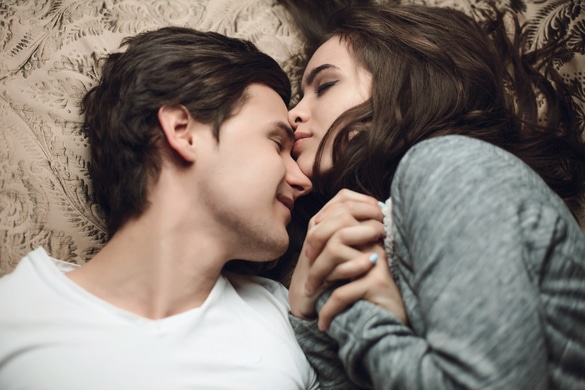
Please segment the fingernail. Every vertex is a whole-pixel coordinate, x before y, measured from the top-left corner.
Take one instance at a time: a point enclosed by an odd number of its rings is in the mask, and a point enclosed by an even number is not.
[[[314,291],[313,287],[311,286],[313,285],[311,285],[307,283],[306,285],[305,283],[305,293],[308,295],[312,295]]]
[[[377,253],[372,253],[369,258],[369,260],[372,264],[376,264],[376,261],[377,263],[379,257]]]
[[[378,201],[379,206],[382,208],[386,207],[385,206],[385,203],[381,201]]]

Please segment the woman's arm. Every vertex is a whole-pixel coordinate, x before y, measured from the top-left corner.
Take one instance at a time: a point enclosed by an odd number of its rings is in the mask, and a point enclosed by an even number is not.
[[[396,307],[396,311],[403,310],[397,288],[390,274],[385,258],[385,254],[382,242],[385,237],[385,231],[382,221],[383,215],[377,200],[371,197],[348,190],[342,190],[317,213],[310,221],[303,247],[292,278],[289,293],[292,314],[302,319],[312,319],[316,317],[315,302],[322,293],[333,285],[337,286],[319,313],[319,324],[322,330],[328,328],[331,318],[350,304],[360,299],[366,299],[382,306]],[[397,298],[393,301],[388,300],[388,296]]]
[[[316,369],[322,388],[333,389],[351,389],[357,387],[347,377],[337,353],[337,343],[317,327],[328,328],[331,319],[346,307],[359,299],[368,299],[382,306],[389,305],[402,304],[402,300],[388,300],[389,297],[399,296],[398,290],[390,274],[381,242],[385,234],[381,221],[383,217],[378,202],[373,198],[344,189],[326,205],[310,221],[307,235],[291,283],[289,294],[291,305],[291,314],[290,318],[298,338],[303,340],[302,346],[310,362]],[[327,289],[322,299],[325,305],[321,308],[318,320],[312,320],[316,315],[315,301]],[[379,261],[371,261],[377,257]]]
[[[551,249],[563,239],[563,224],[574,222],[561,203],[534,173],[512,156],[485,143],[460,136],[449,136],[426,141],[413,148],[401,162],[392,187],[397,252],[400,264],[403,295],[414,332],[404,326],[395,318],[367,302],[359,302],[335,318],[328,333],[339,344],[339,354],[350,377],[359,384],[379,388],[434,389],[469,388],[536,389],[548,387],[547,348],[538,285],[538,269],[546,261]]]

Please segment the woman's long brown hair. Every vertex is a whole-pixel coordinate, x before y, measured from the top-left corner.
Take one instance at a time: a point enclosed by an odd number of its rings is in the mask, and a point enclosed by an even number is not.
[[[333,168],[324,174],[314,174],[315,193],[299,200],[293,235],[302,235],[302,229],[314,211],[342,188],[349,188],[382,199],[389,197],[391,183],[400,160],[413,145],[426,139],[448,134],[460,134],[487,141],[512,153],[524,161],[575,211],[580,207],[585,185],[585,150],[583,135],[577,119],[578,110],[554,65],[554,60],[564,54],[565,46],[561,40],[531,51],[527,49],[526,35],[514,16],[505,14],[494,7],[478,12],[476,20],[454,9],[400,4],[364,5],[365,1],[346,1],[354,5],[336,11],[326,27],[318,27],[325,18],[315,6],[306,13],[308,1],[281,0],[295,19],[300,30],[307,38],[307,57],[324,41],[335,35],[346,42],[356,61],[373,75],[372,98],[341,115],[332,126],[321,145],[314,168],[317,173],[325,142],[333,142]],[[294,240],[289,253],[299,253]]]

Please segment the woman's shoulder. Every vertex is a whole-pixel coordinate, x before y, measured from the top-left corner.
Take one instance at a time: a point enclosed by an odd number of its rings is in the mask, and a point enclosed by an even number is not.
[[[477,176],[488,179],[487,175],[498,172],[503,166],[510,167],[509,175],[527,174],[525,175],[533,176],[537,174],[518,158],[501,148],[485,141],[461,135],[444,135],[446,136],[435,137],[419,142],[410,148],[401,160],[397,168],[396,177],[407,176],[407,177],[418,176],[425,178],[431,175],[437,175],[444,178],[449,177],[459,178]]]

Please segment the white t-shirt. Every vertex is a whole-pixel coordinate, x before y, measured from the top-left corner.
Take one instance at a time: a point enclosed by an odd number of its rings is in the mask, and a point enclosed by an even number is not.
[[[220,277],[204,304],[198,308],[159,320],[150,320],[118,308],[94,296],[67,278],[63,273],[75,266],[49,257],[40,247],[26,256],[12,273],[0,279],[0,389],[110,390],[227,389],[301,389],[318,388],[315,375],[297,343],[287,317],[288,309],[286,289],[278,283],[264,278],[232,275]]]

